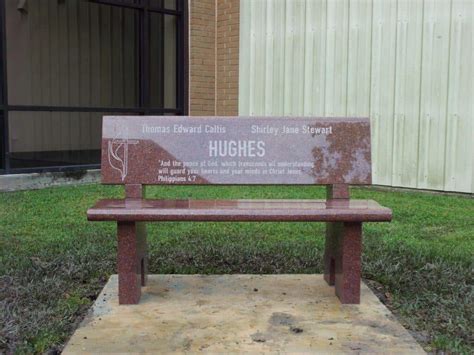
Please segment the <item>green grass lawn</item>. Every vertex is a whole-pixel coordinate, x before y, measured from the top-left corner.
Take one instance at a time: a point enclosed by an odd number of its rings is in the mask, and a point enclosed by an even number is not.
[[[90,185],[0,194],[0,352],[28,353],[59,349],[68,338],[111,274],[115,273],[116,240],[114,223],[91,223],[86,221],[86,209],[100,198],[124,196],[121,188]],[[395,313],[403,324],[412,331],[427,349],[469,353],[474,351],[473,316],[474,199],[417,193],[381,192],[363,189],[352,189],[353,198],[372,198],[394,210],[393,223],[369,223],[364,226],[363,276]],[[149,227],[150,273],[322,273],[324,224],[320,223],[153,223]],[[324,190],[318,187],[203,187],[157,187],[147,189],[147,196],[157,198],[324,198]]]

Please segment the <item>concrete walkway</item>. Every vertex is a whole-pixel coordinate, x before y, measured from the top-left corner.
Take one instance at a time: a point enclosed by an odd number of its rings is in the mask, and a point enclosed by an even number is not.
[[[206,352],[240,352],[383,353],[424,353],[422,349],[371,291],[362,283],[361,300],[361,305],[341,305],[334,295],[334,288],[328,286],[319,275],[151,275],[140,304],[132,306],[118,306],[117,291],[117,276],[113,275],[110,279],[88,315],[66,346],[64,354],[80,353],[131,352],[137,353]]]

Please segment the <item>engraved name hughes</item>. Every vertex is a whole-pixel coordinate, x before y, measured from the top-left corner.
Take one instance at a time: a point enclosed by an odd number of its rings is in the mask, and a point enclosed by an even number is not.
[[[265,157],[265,141],[245,140],[209,140],[209,157]]]

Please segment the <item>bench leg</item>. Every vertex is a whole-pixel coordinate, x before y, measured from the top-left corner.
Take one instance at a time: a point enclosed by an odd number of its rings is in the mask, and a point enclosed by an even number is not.
[[[329,222],[326,225],[326,238],[325,242],[324,265],[324,278],[327,283],[332,287],[335,283],[335,256],[337,249],[337,236],[336,229],[339,223]]]
[[[118,260],[117,260],[119,279],[119,304],[138,304],[141,294],[141,286],[146,284],[147,260],[146,225],[142,222],[118,222],[117,228],[118,242]]]
[[[336,294],[343,304],[360,304],[361,259],[362,223],[333,222],[335,223],[327,223],[326,235],[325,260],[325,273],[324,277],[329,285],[335,285]]]
[[[140,269],[141,279],[141,286],[146,286],[148,279],[148,250],[147,243],[146,222],[136,222],[137,234],[137,239],[139,254]]]

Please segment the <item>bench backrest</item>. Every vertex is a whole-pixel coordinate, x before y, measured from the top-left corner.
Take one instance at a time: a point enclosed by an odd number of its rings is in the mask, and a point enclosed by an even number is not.
[[[167,184],[311,184],[371,184],[370,122],[368,118],[321,118],[219,117],[149,116],[104,116],[103,121],[102,144],[102,184],[146,185]]]

